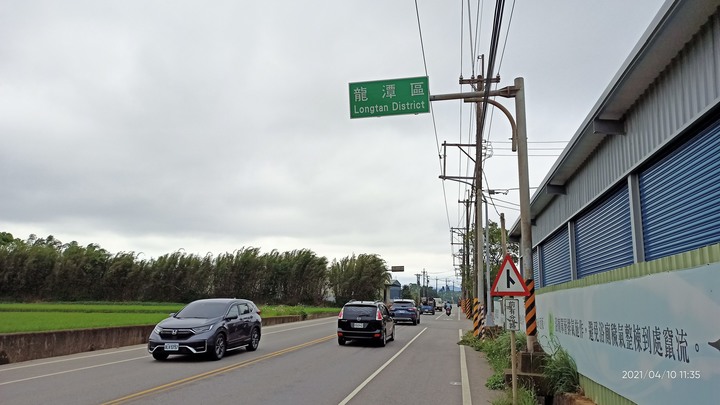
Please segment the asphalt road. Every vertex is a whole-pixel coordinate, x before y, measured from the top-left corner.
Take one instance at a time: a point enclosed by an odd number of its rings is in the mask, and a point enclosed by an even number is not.
[[[488,371],[483,358],[473,350],[457,344],[462,333],[472,327],[471,322],[457,314],[456,307],[451,317],[439,312],[434,315],[423,315],[419,325],[402,324],[397,326],[395,340],[382,347],[352,342],[339,347],[336,337],[336,317],[264,327],[259,349],[253,353],[242,349],[229,353],[221,361],[209,361],[199,357],[172,356],[166,361],[156,361],[147,353],[145,344],[0,366],[0,403],[5,405],[44,404],[288,404],[476,404],[489,404],[484,384]]]

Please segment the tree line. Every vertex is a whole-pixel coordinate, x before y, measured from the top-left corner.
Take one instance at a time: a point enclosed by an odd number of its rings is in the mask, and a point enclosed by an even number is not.
[[[380,299],[385,285],[391,278],[385,261],[376,254],[352,255],[332,262],[308,249],[303,249],[281,252],[274,250],[263,253],[256,247],[244,247],[233,252],[202,256],[178,251],[150,259],[140,258],[141,253],[129,252],[111,253],[96,244],[80,245],[75,241],[65,244],[53,237],[39,238],[34,234],[24,241],[6,232],[0,232],[0,301],[101,301],[186,302],[207,297],[243,297],[265,304],[306,305],[322,305],[332,296],[341,304],[351,299]]]

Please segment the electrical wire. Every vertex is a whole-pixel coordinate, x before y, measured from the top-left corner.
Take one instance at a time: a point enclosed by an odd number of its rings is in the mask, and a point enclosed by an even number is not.
[[[425,51],[418,6],[417,0],[414,1],[415,9],[422,55],[425,75],[428,76],[427,64]],[[435,114],[431,102],[430,105],[430,111],[432,119],[434,135],[436,144],[436,149],[438,154],[440,170],[442,170],[442,158],[439,141]],[[449,208],[447,202],[447,193],[444,182],[441,182],[442,186],[446,215],[448,226],[451,224],[449,212]]]

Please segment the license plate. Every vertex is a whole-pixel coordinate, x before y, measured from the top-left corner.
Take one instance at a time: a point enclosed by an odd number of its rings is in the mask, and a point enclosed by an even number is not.
[[[179,349],[179,343],[165,343],[164,346],[164,350],[167,351],[178,351]]]
[[[364,328],[364,323],[352,323],[352,327],[355,328],[361,329]]]

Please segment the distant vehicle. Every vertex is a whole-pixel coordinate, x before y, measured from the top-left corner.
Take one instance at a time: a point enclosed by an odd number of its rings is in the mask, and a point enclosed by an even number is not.
[[[421,304],[420,308],[422,314],[427,313],[434,315],[435,313],[435,302],[433,298],[422,297],[421,300]]]
[[[389,310],[382,301],[350,301],[344,305],[338,316],[338,324],[337,333],[339,345],[343,345],[349,340],[368,340],[377,342],[379,346],[385,347],[387,341],[393,341],[395,337],[395,324]]]
[[[442,298],[437,297],[433,300],[435,300],[435,310],[438,311],[442,310],[444,307],[444,303],[445,303],[442,299]]]
[[[396,323],[402,321],[408,321],[415,325],[420,324],[420,313],[413,299],[395,299],[390,308],[390,314],[394,319]]]
[[[177,313],[173,314],[158,324],[151,333],[148,342],[148,350],[156,360],[165,360],[172,354],[204,354],[215,360],[219,360],[225,355],[226,351],[235,350],[245,346],[248,351],[255,351],[258,347],[261,335],[261,322],[260,311],[252,301],[243,299],[202,299],[191,302]]]

